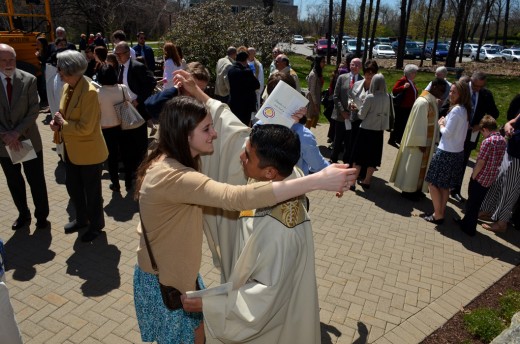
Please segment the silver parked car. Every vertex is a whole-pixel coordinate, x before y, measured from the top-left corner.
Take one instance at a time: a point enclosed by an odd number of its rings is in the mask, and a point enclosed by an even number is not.
[[[373,51],[372,51],[375,58],[394,58],[397,56],[396,55],[394,51],[390,45],[381,44],[377,44],[379,45],[374,46]]]
[[[296,44],[304,44],[304,38],[300,35],[294,35],[293,38],[293,43]]]
[[[480,50],[480,54],[479,59],[483,61],[488,60],[502,60],[502,56],[497,50],[493,49],[483,48],[483,46]],[[473,52],[470,56],[471,60],[474,61],[476,60],[477,52]]]
[[[505,49],[501,51],[503,61],[511,61],[516,62],[520,61],[520,49]]]

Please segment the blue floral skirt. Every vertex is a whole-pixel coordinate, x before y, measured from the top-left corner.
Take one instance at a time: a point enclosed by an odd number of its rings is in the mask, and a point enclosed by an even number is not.
[[[456,153],[448,152],[437,148],[433,156],[428,169],[425,180],[430,183],[439,188],[448,189],[456,188],[462,179],[465,167],[464,164],[464,151]]]
[[[200,326],[203,319],[202,313],[194,313],[186,312],[182,309],[172,311],[166,308],[163,303],[157,277],[153,274],[142,271],[136,264],[134,272],[134,301],[139,329],[140,327],[141,338],[143,342],[152,342],[157,341],[158,344],[189,344],[194,343],[194,332],[197,327]],[[198,278],[199,285],[203,290],[205,287],[199,273]]]

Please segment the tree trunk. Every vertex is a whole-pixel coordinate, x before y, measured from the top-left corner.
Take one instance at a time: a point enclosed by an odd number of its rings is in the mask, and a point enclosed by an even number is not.
[[[502,12],[502,3],[503,2],[499,1],[498,6],[496,22],[495,35],[494,40],[494,44],[497,44],[498,40],[499,32],[500,21]]]
[[[460,0],[459,4],[457,8],[457,12],[453,31],[451,39],[451,42],[456,42],[460,34],[461,24],[463,20],[463,17],[465,13],[466,0]],[[446,67],[455,67],[456,59],[456,55],[455,51],[456,47],[456,44],[450,44],[448,55],[446,61]]]
[[[505,47],[507,45],[508,31],[509,11],[510,5],[510,0],[506,0],[505,16],[504,21],[504,29],[503,34],[502,45]]]
[[[346,13],[346,0],[342,0],[341,2],[340,19],[340,29],[339,27],[340,35],[340,40],[341,40],[340,44],[342,44],[342,37],[344,33],[345,11]],[[339,67],[340,62],[341,64],[342,51],[339,47],[338,50],[338,57],[336,61],[336,67]]]
[[[359,16],[359,20],[357,38],[356,48],[356,52],[355,56],[357,57],[361,57],[361,53],[360,55],[362,42],[364,23],[365,8],[366,6],[366,0],[362,0],[361,3],[360,11]]]
[[[373,47],[374,45],[374,41],[377,28],[377,24],[379,17],[380,0],[377,0],[376,2],[376,6],[374,16],[373,26],[371,36],[370,42],[370,46]],[[373,55],[372,52],[373,54],[372,48],[369,53],[369,59],[372,59]]]
[[[397,70],[403,68],[404,57],[406,38],[407,33],[406,30],[406,10],[407,0],[401,0],[400,17],[400,22],[398,42],[398,47],[396,65]]]
[[[333,6],[333,0],[330,0],[329,5],[329,19],[328,28],[329,36],[327,42],[327,64],[331,64],[331,48],[332,30],[332,26]],[[342,43],[338,42],[337,49],[341,49],[341,44]]]
[[[372,47],[369,48],[369,39],[371,23],[372,18],[373,0],[370,0],[369,7],[366,29],[365,38],[364,50],[362,62],[365,63],[369,49],[371,50]]]
[[[433,0],[430,0],[429,2],[427,14],[427,18],[425,30],[424,29],[423,45],[420,63],[420,67],[424,66],[423,65],[423,62],[425,58],[425,52],[426,44],[428,33],[430,18],[431,8]]]
[[[491,8],[493,4],[493,0],[487,0],[486,3],[484,18],[483,25],[482,23],[483,28],[482,28],[479,40],[479,49],[481,45],[482,47],[482,45],[485,35],[487,35],[487,31],[486,29],[489,17],[489,15]],[[476,57],[476,61],[480,61],[480,48],[477,53]]]
[[[441,0],[441,3],[439,15],[437,19],[434,35],[434,43],[431,55],[432,62],[432,66],[437,64],[436,53],[437,46],[439,34],[440,25],[444,14],[445,2],[445,0]],[[456,44],[451,44],[450,47],[451,49],[451,46]],[[453,41],[451,42],[457,42],[455,41],[451,40]]]

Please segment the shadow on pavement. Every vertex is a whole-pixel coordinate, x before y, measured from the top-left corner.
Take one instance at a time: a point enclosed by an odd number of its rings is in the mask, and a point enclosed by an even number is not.
[[[336,338],[339,338],[342,334],[337,328],[331,325],[320,322],[321,336],[321,343],[324,344],[333,344],[332,339],[330,334],[328,333],[332,333]]]
[[[453,217],[457,215],[453,210],[448,208],[446,214],[445,223],[436,227],[437,231],[446,237],[459,242],[467,249],[481,255],[491,257],[508,263],[514,265],[520,265],[520,257],[516,251],[493,239],[493,235],[489,236],[482,234],[481,231],[485,231],[482,227],[478,226],[476,236],[470,237],[460,230],[458,226],[453,220]],[[509,226],[508,232],[497,234],[502,239],[520,248],[520,237],[518,232]]]
[[[84,243],[80,241],[80,235],[73,246],[74,252],[67,260],[67,274],[77,276],[85,280],[81,287],[82,292],[84,296],[102,296],[119,287],[121,283],[120,275],[118,267],[121,255],[121,251],[114,245],[108,245],[106,233],[102,232],[95,240],[90,243]]]
[[[366,344],[368,341],[368,336],[369,332],[368,329],[364,323],[360,322],[357,323],[359,338],[355,340],[352,344]]]
[[[6,261],[6,270],[13,270],[12,279],[20,281],[28,281],[34,278],[36,274],[36,265],[44,264],[54,259],[57,254],[49,249],[52,241],[51,228],[37,230],[31,235],[29,227],[17,230],[14,234],[5,244],[5,251],[7,256]]]
[[[371,182],[370,189],[363,190],[363,189],[360,185],[356,185],[356,193],[357,195],[370,201],[376,206],[390,213],[398,214],[404,217],[411,217],[414,210],[418,210],[421,212],[431,211],[433,207],[430,199],[426,197],[417,202],[413,202],[400,196],[400,192],[389,186],[387,181],[377,177],[373,176]]]
[[[123,197],[121,193],[117,192],[112,192],[112,197],[109,202],[105,204],[104,210],[106,215],[113,218],[115,221],[124,222],[128,221],[132,219],[135,213],[138,213],[139,209],[138,203],[133,198],[133,189]]]

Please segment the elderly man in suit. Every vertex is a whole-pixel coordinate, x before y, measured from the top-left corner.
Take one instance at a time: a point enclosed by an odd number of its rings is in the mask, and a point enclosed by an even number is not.
[[[464,145],[464,166],[466,166],[472,151],[476,149],[479,138],[479,123],[486,114],[491,116],[495,119],[497,119],[499,115],[499,111],[495,103],[492,92],[485,88],[487,77],[485,73],[476,70],[472,75],[469,84],[471,92],[472,110],[470,123],[466,138]],[[461,202],[465,200],[460,194],[463,177],[462,175],[457,188],[451,189],[451,195],[456,201]]]
[[[219,59],[216,66],[216,71],[217,75],[215,83],[215,99],[219,100],[224,103],[226,103],[229,101],[230,89],[228,77],[228,72],[232,67],[237,55],[237,49],[231,45],[227,50],[227,56]]]
[[[16,52],[10,45],[0,44],[0,76],[1,80],[0,105],[0,138],[3,143],[0,147],[0,163],[5,175],[8,186],[19,215],[13,224],[11,229],[16,230],[29,225],[31,221],[31,214],[27,202],[25,182],[21,170],[21,164],[30,187],[35,207],[36,229],[46,229],[51,225],[47,220],[49,209],[46,184],[44,176],[44,170],[41,138],[35,121],[38,115],[39,107],[37,88],[37,81],[35,77],[23,71],[16,69]],[[36,158],[19,164],[13,164],[7,152],[6,147],[17,152],[21,147],[24,140],[30,140],[36,153]]]
[[[117,44],[114,51],[119,64],[119,83],[124,84],[128,87],[132,102],[143,118],[147,121],[152,118],[146,109],[145,104],[146,99],[152,95],[156,82],[152,74],[144,64],[130,58],[130,48],[126,41],[122,41]],[[127,191],[131,190],[135,173],[146,153],[148,145],[147,125],[145,124],[137,128],[122,131],[121,139],[122,155],[125,164],[125,186]]]
[[[345,124],[345,120],[350,118],[350,113],[349,98],[352,99],[352,89],[355,82],[364,79],[359,73],[362,66],[362,61],[358,58],[353,58],[350,64],[350,72],[339,76],[337,80],[333,96],[334,108],[331,118],[336,122],[335,127],[334,146],[330,161],[334,163],[338,161],[340,153],[343,151],[343,161],[346,163],[350,163],[352,142],[356,138],[352,136],[352,130],[346,130]]]

